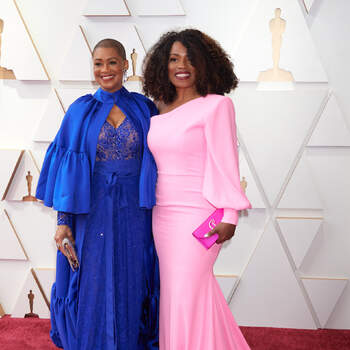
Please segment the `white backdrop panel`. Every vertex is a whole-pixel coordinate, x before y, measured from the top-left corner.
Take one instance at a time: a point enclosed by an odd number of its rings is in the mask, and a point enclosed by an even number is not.
[[[0,132],[0,148],[27,149],[31,149],[34,132],[39,118],[43,115],[48,96],[51,90],[50,86],[45,83],[33,82],[26,82],[15,80],[0,80],[0,119],[1,123]]]
[[[84,39],[82,32],[78,25],[74,29],[72,35],[71,43],[69,49],[66,54],[63,61],[58,74],[58,78],[61,80],[72,81],[93,81],[94,79],[93,75],[91,53],[87,44]]]
[[[310,28],[314,41],[323,64],[327,71],[332,90],[334,91],[340,107],[348,121],[348,125],[350,125],[350,110],[349,85],[349,73],[348,64],[350,61],[350,47],[347,39],[347,35],[350,31],[350,22],[348,19],[350,11],[350,3],[348,0],[326,1],[317,0],[313,8],[315,9],[312,14],[312,24]]]
[[[242,275],[239,285],[230,305],[234,316],[240,325],[253,326],[263,326],[297,328],[315,328],[315,324],[313,320],[295,276],[275,230],[271,222],[263,235],[246,269]]]
[[[47,299],[50,301],[52,284],[53,284],[55,280],[56,274],[55,268],[36,268],[34,270],[41,286]]]
[[[1,303],[5,311],[5,313],[10,314],[12,313],[14,306],[21,292],[21,288],[29,271],[30,261],[18,261],[0,260],[0,295]]]
[[[140,16],[163,16],[182,15],[186,15],[180,1],[178,0],[147,0],[147,2],[143,0],[136,0],[134,3],[134,7],[136,10],[136,14]]]
[[[303,266],[303,271],[309,275],[319,275],[332,276],[342,274],[347,275],[350,270],[350,261],[347,254],[350,243],[350,238],[348,229],[350,226],[350,218],[349,214],[350,210],[350,149],[319,149],[321,150],[308,149],[307,152],[309,163],[315,179],[316,184],[319,189],[324,200],[324,216],[323,235],[315,238],[315,246],[305,259]]]
[[[0,66],[13,70],[17,80],[49,80],[45,72],[28,34],[16,8],[13,0],[2,0],[0,3],[0,17],[4,22],[4,27],[1,51],[1,57]]]
[[[239,223],[236,230],[235,235],[231,240],[223,244],[220,254],[214,266],[215,273],[219,275],[241,275],[250,258],[253,253],[264,228],[266,217],[265,210],[248,210],[248,216],[239,217]]]
[[[345,279],[311,278],[302,278],[302,281],[308,293],[319,320],[322,328],[326,326],[328,320],[334,308],[345,288],[349,280]]]
[[[234,291],[235,287],[239,280],[239,277],[233,275],[229,276],[220,275],[215,277],[218,282],[225,298],[228,302],[231,297]]]
[[[81,96],[88,94],[94,94],[96,90],[92,88],[86,88],[71,88],[67,89],[67,88],[57,90],[62,102],[64,109],[67,111],[69,107],[75,100]]]
[[[56,260],[56,253],[57,249],[53,238],[56,230],[56,212],[44,206],[40,203],[26,202],[8,202],[7,205],[9,214],[33,267],[54,267]]]
[[[64,115],[64,110],[60,102],[58,97],[54,91],[53,91],[50,96],[48,100],[46,109],[44,114],[38,124],[36,132],[35,131],[34,141],[41,142],[52,142],[59,128]]]
[[[11,177],[15,169],[16,164],[19,159],[21,152],[21,150],[0,149],[0,165],[1,163],[0,170],[0,198],[2,199],[7,188]]]
[[[307,151],[309,162],[322,197],[324,201],[324,223],[321,232],[316,236],[311,249],[305,258],[302,265],[302,270],[305,275],[316,276],[349,276],[350,266],[350,261],[348,257],[350,242],[349,230],[350,224],[350,218],[349,214],[350,210],[350,149],[308,149]],[[327,326],[333,328],[350,328],[350,315],[348,311],[350,306],[350,288],[346,287],[341,300],[341,304],[337,306],[333,313]]]
[[[41,293],[39,288],[30,270],[26,279],[21,289],[20,288],[20,293],[11,315],[12,317],[23,318],[25,314],[30,313],[30,307],[29,302],[28,295],[31,289],[34,295],[33,306],[33,313],[38,314],[40,318],[50,318],[50,312],[48,307],[42,294]]]
[[[304,90],[300,88],[294,91],[282,92],[275,91],[271,92],[242,89],[238,90],[234,97],[237,115],[237,123],[240,133],[270,202],[272,203],[278,194],[295,157],[301,147],[313,120],[326,94],[326,90]]]
[[[305,7],[308,13],[309,12],[310,12],[312,6],[314,2],[314,0],[303,0]]]
[[[350,132],[347,124],[340,109],[336,99],[334,95],[332,95],[329,100],[325,108],[308,144],[308,146],[350,146]]]
[[[247,18],[254,7],[254,1],[241,0],[219,1],[185,0],[181,0],[186,16],[159,16],[155,19],[153,16],[134,17],[133,20],[137,27],[146,49],[148,49],[159,39],[160,35],[170,30],[188,27],[199,29],[210,35],[219,42],[235,61],[234,49],[241,35],[241,33],[246,24]],[[128,0],[128,4],[132,13],[137,11],[137,0]],[[220,17],[220,21],[216,20]]]
[[[312,209],[319,209],[324,208],[320,196],[319,191],[316,185],[314,177],[309,165],[307,155],[303,154],[292,175],[283,194],[282,198],[278,206],[280,208],[289,208]]]
[[[84,10],[84,15],[87,16],[129,16],[130,14],[128,9],[124,0],[88,0],[86,6]]]
[[[322,219],[309,218],[305,219],[301,218],[282,218],[277,220],[280,228],[294,261],[297,268],[299,268],[313,241],[319,230],[322,223]]]
[[[339,329],[350,328],[347,326],[349,323],[349,314],[348,310],[350,310],[350,299],[349,284],[348,282],[339,300],[329,318],[326,327],[328,328]]]
[[[0,212],[0,259],[8,259],[23,260],[27,260],[24,252],[8,219],[4,212]]]

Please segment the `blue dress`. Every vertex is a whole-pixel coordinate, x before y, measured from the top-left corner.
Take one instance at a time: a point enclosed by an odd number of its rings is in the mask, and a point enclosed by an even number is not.
[[[151,209],[140,208],[140,177],[144,152],[143,138],[130,114],[125,113],[126,117],[120,126],[116,129],[106,121],[102,124],[98,137],[91,180],[89,213],[59,213],[59,223],[69,223],[75,238],[77,254],[80,262],[80,267],[77,272],[72,271],[65,256],[58,251],[57,256],[56,279],[51,291],[51,338],[56,345],[67,350],[142,350],[158,348],[158,314],[159,286],[158,265],[151,230]],[[43,190],[39,191],[44,199]]]

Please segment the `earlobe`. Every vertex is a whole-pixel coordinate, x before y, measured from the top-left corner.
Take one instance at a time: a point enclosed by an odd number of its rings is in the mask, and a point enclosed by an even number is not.
[[[124,63],[124,71],[127,71],[129,67],[129,63],[128,60],[125,60]]]

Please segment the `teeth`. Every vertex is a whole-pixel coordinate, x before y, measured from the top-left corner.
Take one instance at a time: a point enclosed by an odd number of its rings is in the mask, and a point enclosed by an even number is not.
[[[113,76],[111,75],[109,76],[103,76],[102,79],[104,80],[108,80],[113,78]]]
[[[180,74],[176,74],[176,76],[182,78],[189,77],[190,74],[186,73],[178,73]]]

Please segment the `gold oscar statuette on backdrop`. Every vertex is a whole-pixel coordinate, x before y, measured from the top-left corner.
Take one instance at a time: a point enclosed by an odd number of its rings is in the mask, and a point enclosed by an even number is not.
[[[29,170],[26,176],[27,185],[28,191],[28,195],[24,196],[22,199],[22,201],[37,201],[37,199],[36,197],[31,195],[31,191],[32,185],[33,176],[31,174]]]
[[[246,193],[246,189],[248,184],[245,177],[242,177],[242,180],[240,182],[241,187],[244,193]]]
[[[13,71],[5,68],[0,65],[0,79],[16,79]],[[1,58],[1,53],[2,35],[4,27],[4,22],[0,17],[0,60]]]
[[[136,70],[137,60],[138,54],[137,54],[135,49],[134,48],[130,56],[131,57],[132,67],[133,74],[127,78],[127,81],[141,81],[142,79],[141,77],[136,75]]]
[[[39,316],[37,314],[33,313],[33,308],[35,295],[32,292],[32,290],[30,290],[28,295],[27,296],[29,301],[30,313],[25,314],[24,318],[39,318]]]
[[[246,193],[246,191],[248,184],[245,177],[243,175],[241,182],[240,180],[240,185],[244,193]],[[240,215],[241,217],[244,216],[248,216],[248,211],[245,209],[240,211]]]
[[[286,26],[286,21],[280,17],[281,15],[281,9],[276,7],[275,12],[275,17],[269,21],[269,28],[271,32],[272,36],[272,52],[273,68],[265,71],[260,72],[258,79],[259,82],[266,81],[282,82],[287,81],[294,81],[292,73],[279,67],[280,55],[281,48],[282,44],[282,36],[285,30]]]

